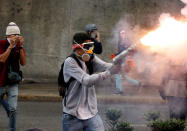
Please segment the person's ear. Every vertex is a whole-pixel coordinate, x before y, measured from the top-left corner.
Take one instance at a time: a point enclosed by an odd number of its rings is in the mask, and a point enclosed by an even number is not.
[[[75,50],[78,55],[82,55],[83,54],[83,50],[80,48]]]
[[[75,49],[74,52],[79,55],[79,53],[77,49]]]

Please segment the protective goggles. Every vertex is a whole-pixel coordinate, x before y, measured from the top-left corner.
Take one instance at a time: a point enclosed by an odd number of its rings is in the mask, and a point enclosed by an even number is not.
[[[87,42],[80,44],[78,44],[75,40],[74,43],[77,43],[73,45],[73,50],[79,48],[81,48],[86,51],[89,51],[94,49],[94,42]]]

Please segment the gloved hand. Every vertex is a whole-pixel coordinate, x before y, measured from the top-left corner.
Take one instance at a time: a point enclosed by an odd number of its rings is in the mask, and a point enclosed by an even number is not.
[[[121,64],[114,64],[108,69],[111,75],[118,74],[121,68]]]

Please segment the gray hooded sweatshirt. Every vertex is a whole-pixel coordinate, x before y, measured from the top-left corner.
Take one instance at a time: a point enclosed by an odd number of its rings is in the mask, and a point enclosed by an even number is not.
[[[107,72],[107,68],[109,68],[113,65],[111,63],[107,63],[103,61],[100,59],[95,55],[95,56],[93,60],[93,68],[94,72],[99,72],[101,73],[97,73],[90,75],[89,75],[85,62],[79,59],[79,60],[82,65],[82,69],[78,64],[73,58],[69,57],[65,60],[63,71],[64,75],[64,79],[66,83],[67,82],[69,81],[72,76],[75,80],[71,82],[66,93],[66,103],[64,106],[64,99],[63,102],[63,112],[69,114],[78,118],[78,119],[85,120],[91,118],[96,115],[98,111],[97,106],[97,100],[94,85],[103,79],[102,75],[104,74],[108,76],[109,72],[108,70]]]

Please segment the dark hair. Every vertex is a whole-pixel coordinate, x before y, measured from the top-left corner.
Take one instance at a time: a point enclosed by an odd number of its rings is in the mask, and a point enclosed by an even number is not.
[[[79,33],[74,34],[73,39],[73,44],[78,44],[76,43],[80,44],[84,43],[86,40],[90,40],[90,39],[89,35],[83,32],[79,32]]]

